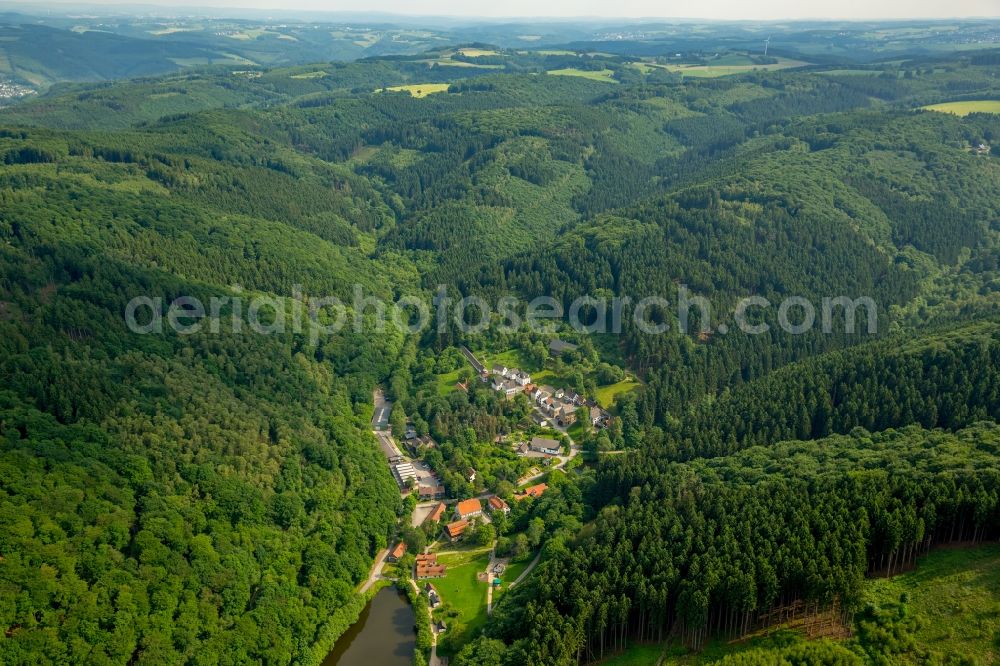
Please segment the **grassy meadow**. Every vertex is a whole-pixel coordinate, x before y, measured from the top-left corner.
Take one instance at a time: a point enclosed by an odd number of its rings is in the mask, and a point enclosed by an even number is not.
[[[437,559],[441,563],[447,565],[447,572],[444,577],[431,581],[438,590],[444,603],[434,614],[436,619],[441,618],[449,625],[439,650],[444,654],[451,654],[452,646],[465,644],[487,621],[487,584],[479,581],[477,577],[479,572],[484,571],[489,561],[489,550],[478,550],[442,555]],[[448,544],[444,549],[451,549]]]
[[[902,595],[906,595],[910,609],[916,613],[917,625],[914,637],[919,649],[932,649],[948,654],[968,657],[978,664],[994,664],[1000,662],[1000,545],[993,544],[972,548],[941,549],[920,560],[916,570],[891,578],[871,581],[867,589],[866,602],[884,604],[898,601]],[[900,663],[912,664],[921,663],[915,658],[908,658]]]
[[[1000,114],[1000,100],[968,100],[935,104],[922,107],[923,109],[928,110],[947,113],[963,117],[973,113],[983,113]]]
[[[614,72],[610,69],[594,70],[586,70],[575,68],[564,68],[562,69],[550,70],[546,74],[557,76],[573,76],[609,83],[618,83],[613,77]]]
[[[414,98],[422,98],[431,94],[445,92],[448,90],[450,84],[446,83],[425,83],[421,84],[412,84],[393,86],[384,89],[384,90],[394,92],[409,92]]]

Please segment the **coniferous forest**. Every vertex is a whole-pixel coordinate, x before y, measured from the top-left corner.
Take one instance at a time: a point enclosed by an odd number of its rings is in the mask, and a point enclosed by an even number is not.
[[[336,29],[331,45],[299,23],[258,28],[211,21],[184,40],[156,41],[140,17],[100,35],[49,19],[43,32],[62,47],[58,59],[4,17],[0,82],[19,92],[0,105],[0,664],[319,664],[363,610],[374,561],[401,539],[412,552],[432,545],[441,531],[410,525],[417,498],[393,473],[372,430],[376,388],[393,402],[391,432],[436,444],[414,455],[440,479],[445,502],[497,495],[512,505],[510,515],[476,527],[476,546],[517,563],[537,558],[521,582],[498,590],[480,624],[449,614],[450,629],[428,640],[426,590],[410,589],[410,559],[386,573],[419,602],[417,665],[447,656],[454,666],[560,666],[608,663],[637,646],[663,646],[651,664],[991,664],[1000,650],[1000,582],[991,577],[993,605],[982,611],[952,604],[983,635],[963,653],[923,638],[905,600],[872,604],[871,582],[915,571],[934,552],[995,546],[1000,537],[1000,29],[996,21],[918,22],[890,41],[877,24],[791,24],[763,56],[764,28],[750,23],[613,33],[557,24],[535,41],[525,27]],[[517,299],[516,312],[541,295],[563,310],[548,331],[503,326],[496,310],[473,332],[452,317],[416,332],[379,324],[357,291],[377,300]],[[531,370],[537,381],[597,399],[608,420],[545,431],[531,397],[506,397],[475,377],[469,355]],[[178,299],[220,300],[221,326],[170,327],[140,335],[125,320],[136,296],[167,305]],[[311,298],[336,297],[358,324],[321,335],[288,325]],[[567,315],[580,297],[623,300],[620,331],[573,331]],[[831,309],[828,328],[789,332],[782,319],[839,297],[870,299],[871,307]],[[515,446],[538,435],[555,436],[565,461],[525,457]],[[248,314],[237,301],[263,297],[263,332],[233,323]],[[101,55],[111,42],[142,56],[130,72]],[[785,645],[743,645],[778,628],[804,629]],[[738,331],[738,304],[756,297],[752,335]],[[684,329],[676,304],[690,295],[705,299]],[[545,494],[522,502],[524,488],[545,479]],[[799,298],[790,315],[776,305]]]

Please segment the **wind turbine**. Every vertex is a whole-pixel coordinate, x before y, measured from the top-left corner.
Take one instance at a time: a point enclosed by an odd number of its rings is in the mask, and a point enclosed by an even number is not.
[[[764,54],[766,57],[768,49],[771,37],[769,35],[768,37],[765,41],[765,47]]]

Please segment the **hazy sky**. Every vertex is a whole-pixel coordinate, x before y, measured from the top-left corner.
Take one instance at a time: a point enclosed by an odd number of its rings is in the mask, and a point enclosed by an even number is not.
[[[104,4],[153,4],[167,6],[235,7],[340,11],[368,11],[406,14],[497,17],[562,17],[585,16],[625,17],[677,17],[723,19],[849,18],[895,18],[985,16],[1000,16],[1000,0],[619,0],[205,0],[201,3],[190,0],[90,0]],[[48,0],[35,1],[40,5],[57,4]]]

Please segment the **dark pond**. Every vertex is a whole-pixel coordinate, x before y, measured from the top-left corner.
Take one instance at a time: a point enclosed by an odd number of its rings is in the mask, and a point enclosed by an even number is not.
[[[393,587],[388,587],[379,591],[362,612],[357,622],[338,640],[333,650],[323,662],[323,666],[411,666],[415,647],[415,616],[406,596]]]

